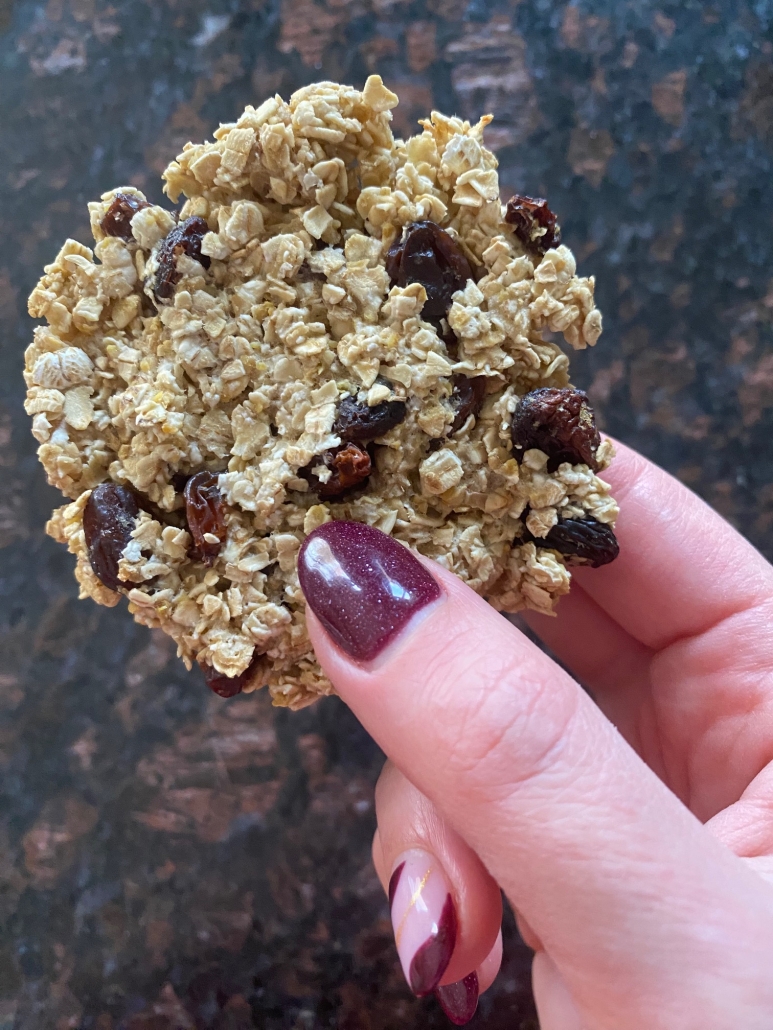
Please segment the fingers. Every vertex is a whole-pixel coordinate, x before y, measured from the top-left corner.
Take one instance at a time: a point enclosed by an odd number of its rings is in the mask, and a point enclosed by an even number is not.
[[[642,752],[643,713],[650,699],[649,667],[652,656],[651,650],[627,633],[577,583],[573,583],[571,593],[561,600],[554,617],[550,617],[531,611],[522,612],[520,616],[562,663],[587,687],[602,710],[638,752]]]
[[[532,979],[534,995],[538,1013],[541,1030],[588,1030],[587,1024],[583,1020],[557,966],[545,952],[539,952],[534,958],[532,968]]]
[[[773,906],[760,881],[715,840],[644,765],[574,681],[456,578],[367,526],[335,522],[311,533],[299,555],[299,577],[309,605],[308,625],[319,660],[339,692],[387,754],[480,858],[549,951],[578,1004],[593,1003],[591,985],[605,983],[613,1010],[631,1014],[621,1025],[678,1026],[680,1000],[686,993],[726,1020],[750,1008],[749,983],[768,982],[767,967],[773,956]],[[764,1000],[773,1008],[773,984]]]
[[[766,859],[773,854],[773,763],[766,766],[748,785],[738,801],[718,813],[706,824],[712,833],[736,854],[749,859]],[[761,867],[765,866],[767,876],[767,864],[762,862]]]
[[[619,453],[604,476],[610,483],[621,510],[616,530],[620,543],[620,556],[614,563],[597,570],[577,569],[577,578],[589,595],[632,636],[653,649],[660,649],[682,637],[698,634],[728,617],[773,597],[773,570],[760,554],[702,500],[664,471],[621,444],[616,444]]]
[[[560,602],[555,620],[526,613],[526,622],[591,691],[600,706],[626,738],[699,818],[705,821],[737,800],[746,786],[773,757],[773,707],[771,703],[773,652],[768,628],[773,617],[773,573],[769,565],[738,534],[688,490],[634,453],[622,448],[608,475],[621,502],[620,533],[621,556],[614,564],[598,570],[577,569],[571,595]]]
[[[489,953],[477,969],[477,975],[479,983],[480,993],[483,994],[494,982],[500,970],[503,956],[503,942],[501,928],[498,932],[494,945]]]
[[[434,806],[390,763],[386,764],[376,788],[377,835],[374,841],[374,861],[380,879],[391,898],[391,913],[399,957],[409,983],[417,994],[428,993],[436,986],[416,983],[415,955],[432,935],[433,926],[439,924],[449,895],[455,912],[455,938],[445,958],[446,963],[439,975],[441,984],[457,983],[472,972],[480,970],[494,948],[501,925],[502,907],[500,890],[477,857],[457,833],[447,825]],[[480,983],[480,991],[488,986]]]

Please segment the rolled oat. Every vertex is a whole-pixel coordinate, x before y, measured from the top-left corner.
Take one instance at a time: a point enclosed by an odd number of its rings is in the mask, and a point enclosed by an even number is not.
[[[123,186],[89,205],[95,248],[68,240],[30,297],[30,314],[44,320],[26,354],[27,407],[48,479],[72,501],[54,513],[47,531],[74,552],[81,595],[112,606],[124,592],[136,620],[172,635],[185,664],[200,663],[219,694],[267,685],[275,703],[297,709],[332,690],[311,652],[295,565],[304,535],[331,518],[368,522],[444,565],[505,612],[529,607],[549,613],[570,584],[567,562],[544,538],[573,519],[613,526],[618,510],[607,485],[580,459],[548,468],[550,456],[537,449],[513,450],[512,422],[521,397],[538,388],[568,386],[568,357],[544,332],[560,333],[575,350],[594,345],[602,329],[591,278],[580,278],[570,250],[533,241],[504,217],[494,156],[482,144],[486,115],[475,125],[434,112],[407,142],[392,137],[390,112],[399,100],[373,75],[361,91],[325,81],[246,109],[235,123],[220,126],[212,143],[189,144],[164,173],[165,189],[179,212],[151,205],[137,189]],[[110,555],[110,573],[91,561],[83,518],[95,488],[110,482],[137,500],[129,540],[106,542],[89,523],[91,552]],[[598,472],[607,466],[613,449],[604,441],[594,453]]]

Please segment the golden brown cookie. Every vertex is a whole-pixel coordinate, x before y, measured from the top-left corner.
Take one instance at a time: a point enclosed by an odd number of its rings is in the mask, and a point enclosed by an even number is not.
[[[475,125],[434,112],[408,141],[394,139],[389,122],[398,98],[374,75],[361,90],[326,82],[302,88],[287,102],[276,96],[217,130],[214,142],[187,146],[164,174],[166,192],[180,211],[150,205],[138,190],[123,186],[90,205],[94,250],[68,239],[30,298],[30,313],[46,320],[26,354],[27,407],[48,479],[72,501],[55,512],[47,531],[76,555],[81,594],[112,606],[125,594],[136,620],[172,635],[186,664],[200,663],[213,689],[226,695],[268,684],[275,703],[297,708],[332,690],[310,648],[295,565],[304,535],[331,518],[368,522],[451,569],[500,609],[549,611],[569,588],[571,563],[601,564],[614,558],[616,505],[598,474],[609,463],[613,448],[600,440],[585,395],[570,386],[567,354],[543,332],[560,333],[575,350],[594,345],[602,331],[592,278],[581,278],[547,203],[523,196],[501,203],[495,159],[482,143],[489,115]]]

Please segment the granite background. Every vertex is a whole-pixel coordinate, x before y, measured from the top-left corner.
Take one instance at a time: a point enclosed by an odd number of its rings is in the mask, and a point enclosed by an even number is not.
[[[375,70],[403,97],[395,122],[403,134],[433,106],[469,117],[495,112],[488,140],[498,153],[505,190],[547,195],[585,272],[597,274],[606,330],[597,350],[573,358],[574,380],[589,390],[605,428],[646,452],[698,491],[766,553],[773,556],[773,271],[771,241],[773,206],[773,0],[559,2],[555,0],[106,0],[0,0],[0,327],[0,1030],[228,1030],[433,1028],[446,1022],[432,1002],[415,1002],[404,987],[391,941],[387,908],[369,861],[373,787],[382,755],[339,702],[332,699],[296,716],[273,711],[263,697],[221,702],[176,662],[169,642],[133,625],[126,612],[77,603],[70,557],[43,535],[43,524],[59,497],[45,485],[22,408],[21,354],[32,332],[24,299],[66,235],[89,241],[85,202],[117,184],[133,183],[160,200],[159,172],[185,141],[202,139],[249,103],[323,77],[358,83]],[[520,1030],[536,1027],[528,984],[529,956],[507,918],[504,972],[481,1006],[475,1025]]]

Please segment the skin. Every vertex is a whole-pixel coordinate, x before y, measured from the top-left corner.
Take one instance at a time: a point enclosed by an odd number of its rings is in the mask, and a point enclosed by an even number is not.
[[[308,621],[318,658],[341,695],[389,757],[376,792],[378,827],[373,848],[374,863],[384,887],[401,852],[421,847],[441,861],[454,892],[462,932],[443,982],[454,982],[477,968],[483,990],[492,982],[499,964],[500,887],[516,910],[524,938],[535,950],[533,981],[542,1030],[770,1030],[773,1017],[773,569],[742,537],[686,488],[640,456],[621,446],[607,477],[620,504],[618,562],[597,570],[577,569],[571,595],[560,602],[556,619],[528,614],[526,622],[561,662],[564,670],[451,574],[422,558],[443,589],[442,598],[420,612],[370,665],[356,665],[334,646],[311,613]]]

